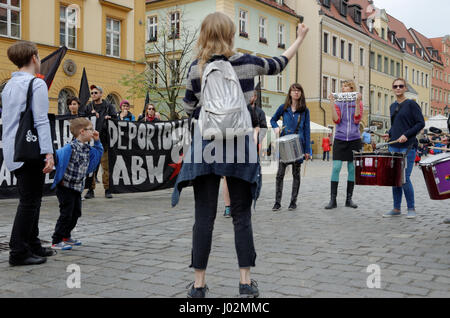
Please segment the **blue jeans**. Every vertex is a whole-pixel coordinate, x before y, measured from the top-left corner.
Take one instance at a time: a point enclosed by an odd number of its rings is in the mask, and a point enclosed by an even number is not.
[[[416,154],[416,149],[411,149],[407,155],[406,160],[406,164],[405,179],[406,183],[401,187],[392,187],[394,205],[394,209],[401,210],[402,194],[404,192],[407,203],[408,210],[415,209],[414,191],[412,183],[410,178],[414,165]],[[406,153],[407,148],[402,148],[389,146],[389,151],[394,152],[402,153]]]

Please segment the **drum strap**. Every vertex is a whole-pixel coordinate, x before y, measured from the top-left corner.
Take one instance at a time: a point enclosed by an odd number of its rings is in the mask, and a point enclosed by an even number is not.
[[[302,117],[302,113],[300,113],[298,120],[297,126],[295,132],[295,134],[298,134],[301,122]]]
[[[391,126],[393,125],[396,117],[401,109],[403,105],[403,103],[400,104],[399,103],[391,118]]]

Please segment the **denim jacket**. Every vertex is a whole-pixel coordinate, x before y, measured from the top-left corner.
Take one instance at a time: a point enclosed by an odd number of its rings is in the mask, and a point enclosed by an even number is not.
[[[283,119],[283,127],[281,135],[283,136],[295,133],[298,123],[299,116],[301,116],[301,120],[298,132],[299,137],[304,153],[309,154],[311,149],[310,126],[310,113],[308,107],[302,114],[299,111],[293,112],[290,106],[285,112],[283,103],[277,110],[273,116],[270,121],[272,128],[279,128],[277,122],[281,116]]]

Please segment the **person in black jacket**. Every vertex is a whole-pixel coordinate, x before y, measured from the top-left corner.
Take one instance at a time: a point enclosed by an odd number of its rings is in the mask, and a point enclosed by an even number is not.
[[[100,140],[104,148],[104,152],[101,160],[101,164],[103,171],[102,179],[105,191],[105,198],[112,198],[112,195],[109,189],[109,175],[108,152],[108,138],[107,123],[109,119],[117,119],[117,113],[115,107],[106,101],[102,99],[103,94],[103,90],[100,86],[90,85],[92,102],[86,105],[83,109],[79,111],[79,116],[88,116],[92,114],[95,114],[97,118],[95,130],[100,133]],[[94,197],[94,192],[96,185],[95,181],[88,181],[90,185],[89,189],[84,199],[90,199]]]
[[[77,117],[79,116],[80,104],[80,100],[76,97],[69,97],[67,100],[67,105],[69,110],[65,115],[77,116]]]

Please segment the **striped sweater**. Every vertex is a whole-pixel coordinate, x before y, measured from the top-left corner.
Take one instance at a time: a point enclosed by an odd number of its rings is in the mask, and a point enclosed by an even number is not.
[[[288,63],[288,59],[284,56],[269,58],[264,58],[247,54],[238,53],[229,58],[229,60],[239,79],[245,98],[247,104],[249,104],[254,90],[255,85],[254,80],[256,76],[263,75],[275,75],[281,73]],[[191,65],[187,77],[186,92],[183,101],[184,110],[188,115],[192,114],[200,98],[201,92],[201,85],[200,70],[197,59]]]

